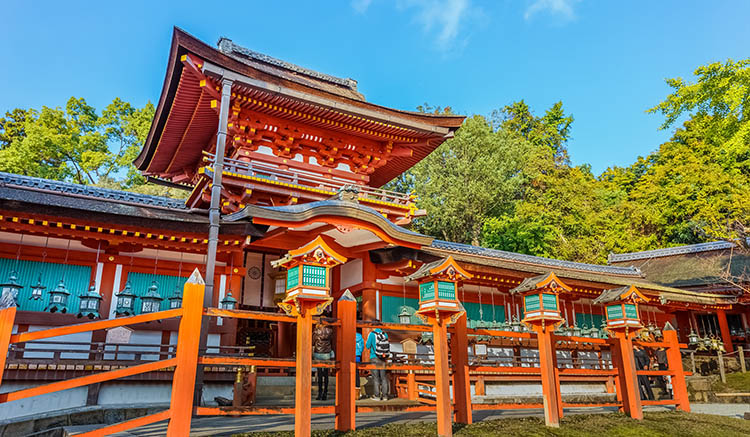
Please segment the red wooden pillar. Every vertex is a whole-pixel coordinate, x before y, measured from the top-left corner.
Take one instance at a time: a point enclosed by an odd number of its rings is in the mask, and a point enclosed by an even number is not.
[[[177,363],[174,373],[170,409],[170,419],[167,431],[167,437],[187,437],[190,433],[195,385],[199,354],[200,335],[203,313],[203,307],[205,283],[196,268],[185,285],[183,293],[182,314],[179,327],[177,348],[176,355]]]
[[[686,412],[690,412],[690,407],[689,398],[685,376],[677,333],[675,330],[665,330],[663,333],[665,342],[670,343],[667,352],[668,368],[672,375],[672,380],[673,398],[676,402],[676,408]]]
[[[418,398],[416,379],[416,377],[413,370],[409,370],[409,372],[407,375],[407,396],[409,400],[416,401]]]
[[[642,407],[634,358],[632,339],[632,332],[628,333],[617,331],[613,339],[614,347],[618,349],[616,356],[620,359],[617,364],[618,372],[618,384],[617,388],[620,393],[619,400],[621,397],[624,412],[634,419],[640,420],[643,419]]]
[[[99,292],[102,297],[100,305],[100,313],[103,318],[109,318],[109,311],[114,294],[120,290],[114,288],[120,285],[118,284],[114,284],[115,275],[116,273],[117,263],[109,260],[111,257],[113,261],[115,257],[109,256],[103,263],[101,279],[101,283],[99,285]]]
[[[722,341],[727,352],[729,353],[733,352],[733,348],[731,336],[727,320],[726,313],[724,310],[717,310],[717,316],[722,339]]]
[[[448,437],[452,436],[452,410],[450,394],[450,380],[449,371],[450,363],[448,357],[447,328],[448,318],[450,318],[445,316],[439,317],[430,316],[429,319],[432,326],[434,347],[436,398],[437,430],[438,437]]]
[[[312,371],[311,363],[312,359],[312,317],[317,301],[299,300],[299,314],[297,318],[296,372],[295,395],[295,437],[302,437],[310,436],[311,430],[311,399],[312,379],[311,375]]]
[[[549,427],[559,427],[561,404],[555,364],[555,349],[552,340],[552,335],[550,327],[544,328],[540,325],[534,325],[537,334],[540,364],[541,379],[543,395],[545,421],[545,425]]]
[[[2,382],[2,378],[5,367],[10,341],[16,313],[16,306],[0,310],[0,385]]]
[[[355,392],[356,362],[354,345],[356,341],[356,301],[350,292],[345,292],[337,302],[337,317],[341,324],[336,337],[336,356],[338,360],[339,371],[336,377],[336,394],[335,427],[336,431],[347,431],[355,429],[355,403],[356,399]]]
[[[451,338],[452,342],[451,347],[451,355],[454,373],[453,384],[453,394],[455,406],[456,421],[459,423],[472,424],[470,382],[468,362],[468,351],[467,318],[465,313],[455,323],[455,331]]]

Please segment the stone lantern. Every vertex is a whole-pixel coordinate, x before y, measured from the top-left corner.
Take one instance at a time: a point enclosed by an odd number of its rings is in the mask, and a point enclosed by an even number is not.
[[[57,312],[66,313],[68,312],[68,296],[70,296],[70,292],[68,290],[65,286],[65,281],[61,280],[57,283],[57,287],[49,292],[49,305],[43,310],[53,313]]]
[[[79,295],[79,311],[77,315],[79,317],[87,317],[91,319],[98,318],[100,317],[99,309],[102,297],[96,290],[96,286],[92,283],[87,293]]]
[[[134,308],[136,295],[132,292],[131,287],[130,281],[127,281],[124,288],[116,295],[117,297],[115,315],[122,315],[129,316],[135,314]]]
[[[607,329],[611,331],[637,332],[643,328],[639,315],[638,303],[649,300],[635,287],[631,285],[603,291],[601,295],[594,300],[595,304],[605,304]]]
[[[514,294],[521,294],[523,301],[524,316],[522,322],[530,327],[539,326],[544,330],[549,326],[553,327],[562,322],[563,318],[560,312],[558,294],[562,291],[571,291],[571,288],[565,284],[552,272],[547,274],[525,279],[522,283],[509,291]],[[580,329],[577,331],[580,336]]]
[[[459,266],[451,256],[429,263],[424,264],[414,273],[406,277],[406,281],[417,281],[419,288],[419,307],[415,315],[427,323],[427,316],[433,316],[438,319],[445,315],[449,316],[449,324],[455,322],[465,311],[462,305],[457,298],[457,285],[459,281],[471,279],[472,275]]]

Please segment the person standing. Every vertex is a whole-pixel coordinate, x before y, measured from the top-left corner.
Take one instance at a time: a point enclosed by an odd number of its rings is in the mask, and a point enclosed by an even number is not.
[[[374,393],[372,397],[373,400],[387,400],[389,393],[389,384],[385,367],[390,356],[390,343],[387,335],[381,328],[377,328],[370,333],[367,340],[366,347],[370,352],[370,362],[377,367],[372,370],[374,386]]]
[[[313,332],[313,359],[318,360],[331,360],[333,356],[332,345],[333,329],[329,326],[325,326],[321,323],[317,323]],[[329,381],[329,368],[316,368],[316,377],[318,390],[318,394],[315,400],[327,400],[327,396]]]
[[[363,337],[359,329],[358,329],[356,333],[355,342],[355,353],[356,361],[357,365],[362,362],[362,356],[365,346]],[[360,387],[361,384],[358,370],[355,366],[355,383],[357,390],[357,399],[361,398]]]
[[[642,400],[654,400],[655,398],[648,376],[638,374],[637,379],[639,386],[640,395]],[[637,370],[649,370],[650,364],[650,359],[647,352],[639,346],[635,346],[634,349],[634,359]]]

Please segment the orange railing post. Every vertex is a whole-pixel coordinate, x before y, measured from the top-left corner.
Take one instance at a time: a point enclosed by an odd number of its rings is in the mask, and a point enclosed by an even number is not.
[[[557,379],[555,351],[550,327],[534,326],[537,334],[539,354],[541,379],[543,395],[543,401],[545,420],[545,425],[551,427],[559,427],[560,413],[561,409],[561,401],[559,393],[559,380]]]
[[[690,412],[690,406],[687,388],[677,332],[673,330],[663,330],[664,341],[668,343],[667,354],[668,368],[672,373],[671,379],[672,379],[673,400],[675,401],[676,408],[686,412]]]
[[[639,420],[643,419],[642,406],[638,384],[636,368],[634,358],[632,338],[633,332],[628,333],[617,331],[613,340],[613,349],[617,348],[617,353],[613,353],[613,358],[617,356],[618,382],[617,386],[618,394],[618,400],[622,400],[622,410],[632,418]]]
[[[449,375],[450,363],[448,357],[447,331],[448,317],[444,316],[428,316],[433,329],[434,361],[435,383],[436,411],[437,419],[437,435],[441,437],[447,437],[452,436],[452,408],[450,394],[450,380]]]
[[[184,287],[183,296],[182,316],[179,327],[176,357],[177,362],[173,378],[170,409],[171,414],[167,432],[168,437],[186,437],[190,434],[195,382],[199,356],[199,348],[201,325],[203,313],[203,301],[205,284],[196,267]]]
[[[336,378],[335,427],[336,431],[347,431],[355,429],[356,396],[354,395],[356,371],[355,347],[356,339],[356,300],[347,289],[338,301],[337,308],[337,316],[341,324],[336,340],[337,344],[336,353],[339,363],[339,369]]]
[[[10,341],[16,313],[16,306],[11,307],[0,310],[0,385],[2,382],[2,378],[5,367],[7,355],[9,350]]]
[[[318,303],[314,301],[303,300],[299,302],[299,314],[297,318],[296,372],[295,385],[295,436],[300,437],[306,437],[311,435],[311,399],[312,379],[311,375],[312,371],[312,318],[315,308]]]
[[[451,355],[453,363],[454,378],[453,395],[454,399],[456,420],[459,423],[472,424],[472,413],[468,358],[468,343],[467,328],[466,324],[467,320],[466,314],[464,314],[455,322],[455,331],[451,338],[452,342],[451,347]]]

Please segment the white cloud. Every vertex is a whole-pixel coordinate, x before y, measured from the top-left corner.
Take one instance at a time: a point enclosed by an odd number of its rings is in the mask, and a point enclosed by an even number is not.
[[[351,6],[358,12],[362,14],[366,12],[372,2],[372,0],[352,0],[351,2]]]
[[[438,49],[445,52],[465,43],[465,38],[461,38],[461,33],[470,17],[479,17],[483,14],[480,9],[471,5],[471,0],[397,0],[396,9],[403,11],[411,11],[415,13],[414,20],[426,34],[434,38]],[[351,0],[351,7],[360,13],[365,13],[371,4],[373,0]]]
[[[534,0],[527,8],[524,15],[524,19],[528,20],[538,13],[544,12],[552,15],[556,15],[566,20],[571,20],[575,18],[574,5],[581,0]]]

